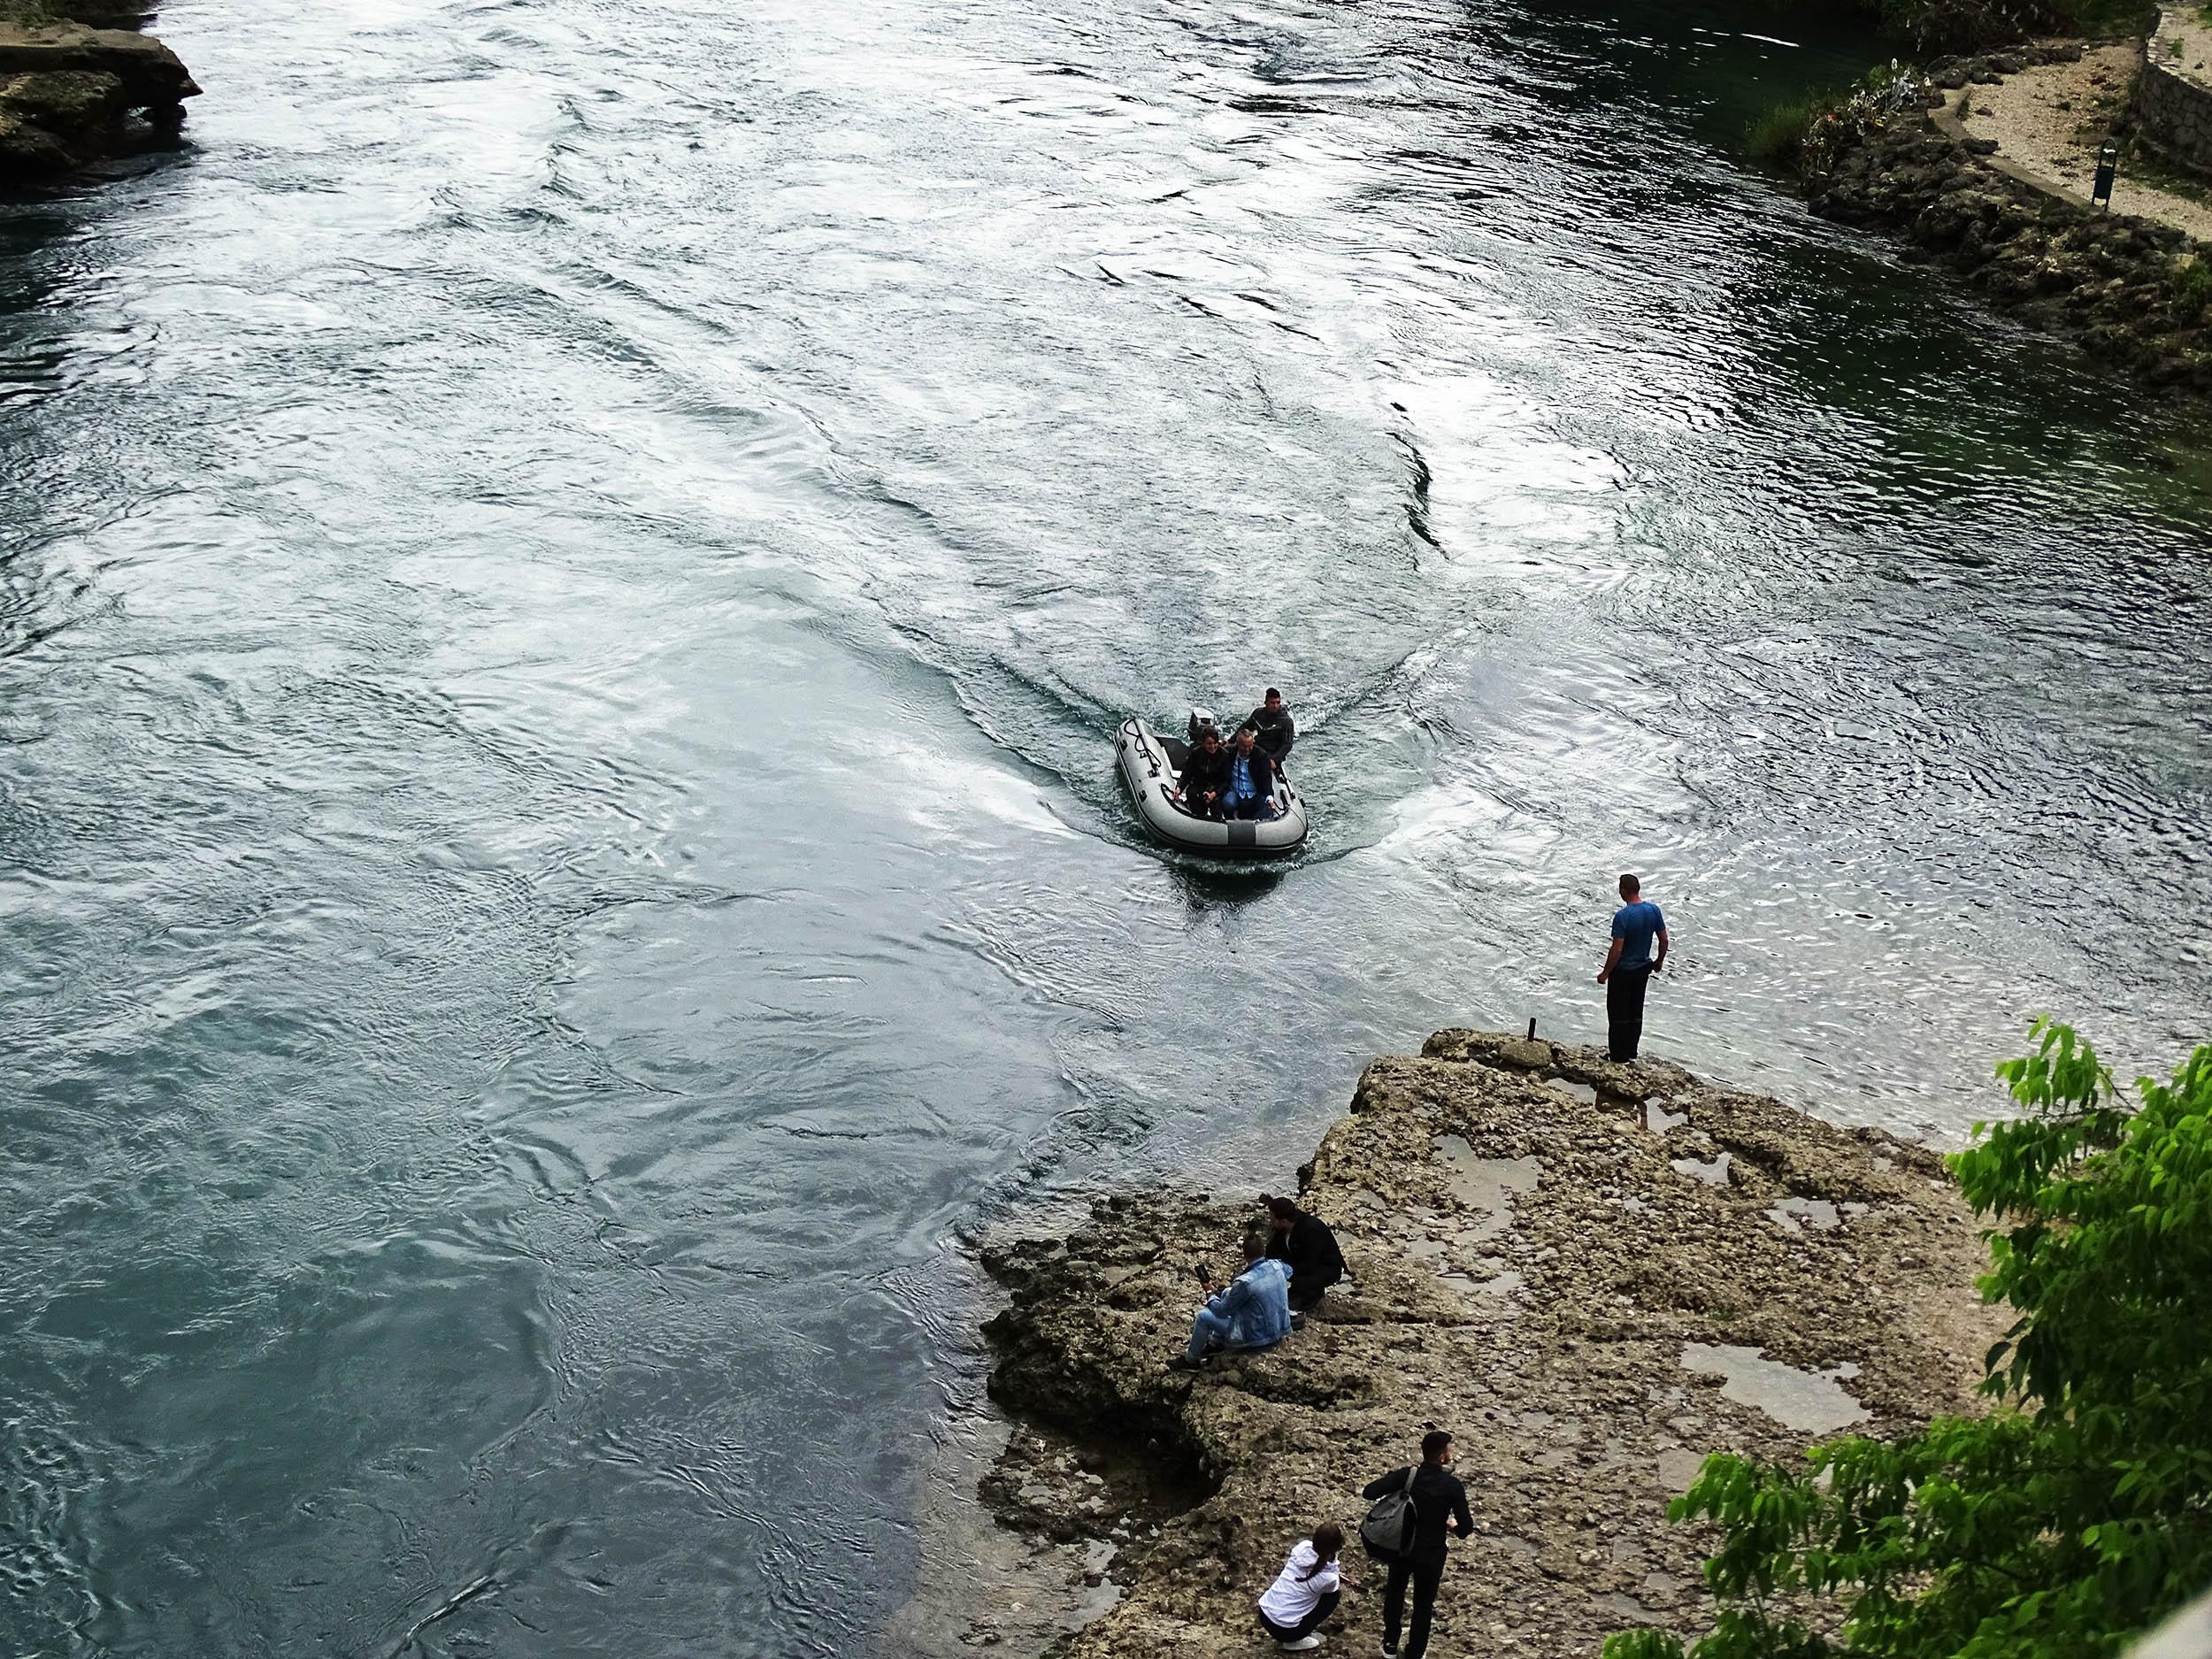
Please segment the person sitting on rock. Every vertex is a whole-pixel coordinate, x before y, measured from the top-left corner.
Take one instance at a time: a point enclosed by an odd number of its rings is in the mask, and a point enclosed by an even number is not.
[[[1283,1652],[1310,1651],[1323,1643],[1317,1628],[1336,1610],[1344,1585],[1339,1560],[1345,1538],[1340,1526],[1325,1522],[1293,1547],[1279,1574],[1257,1602],[1258,1621]]]
[[[1188,749],[1182,767],[1178,797],[1187,810],[1201,818],[1221,819],[1225,815],[1225,803],[1230,782],[1231,757],[1222,744],[1217,728],[1209,725],[1200,728],[1195,743]]]
[[[1259,748],[1279,766],[1286,757],[1295,740],[1295,723],[1277,687],[1266,687],[1263,703],[1253,711],[1248,723],[1256,729]]]
[[[1342,1280],[1346,1265],[1332,1230],[1318,1217],[1302,1210],[1291,1198],[1262,1194],[1262,1202],[1269,1210],[1271,1232],[1267,1255],[1287,1263],[1293,1276],[1287,1302],[1294,1314],[1304,1315],[1319,1304],[1328,1288]]]
[[[1188,1348],[1170,1362],[1180,1369],[1200,1369],[1210,1348],[1217,1347],[1233,1350],[1268,1348],[1282,1340],[1291,1329],[1287,1294],[1289,1273],[1284,1263],[1266,1256],[1271,1233],[1256,1225],[1247,1231],[1244,1240],[1247,1266],[1225,1288],[1214,1292],[1210,1275],[1202,1265],[1198,1270],[1201,1283],[1210,1293],[1208,1303],[1196,1313]]]
[[[1227,817],[1246,819],[1276,818],[1279,811],[1274,801],[1277,774],[1273,761],[1256,747],[1255,729],[1248,724],[1237,729],[1235,746],[1229,753],[1230,777],[1223,803]]]

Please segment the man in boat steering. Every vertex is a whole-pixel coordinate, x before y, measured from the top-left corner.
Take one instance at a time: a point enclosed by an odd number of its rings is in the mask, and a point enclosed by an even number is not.
[[[1295,738],[1294,720],[1285,704],[1279,689],[1270,686],[1265,691],[1263,703],[1254,710],[1248,723],[1256,732],[1257,746],[1278,768],[1287,757]]]

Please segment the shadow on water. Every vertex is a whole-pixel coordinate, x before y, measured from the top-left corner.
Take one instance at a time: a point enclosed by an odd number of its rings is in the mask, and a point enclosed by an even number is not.
[[[1241,864],[1202,861],[1181,854],[1166,854],[1163,860],[1174,873],[1178,887],[1194,912],[1213,906],[1246,904],[1271,894],[1286,880],[1297,861]]]
[[[62,235],[75,227],[75,217],[45,211],[53,208],[81,207],[93,215],[117,211],[119,203],[105,198],[119,186],[127,187],[153,174],[187,164],[198,150],[181,128],[169,129],[135,119],[83,166],[50,176],[0,178],[0,254],[7,251],[7,242],[19,233],[30,240]]]

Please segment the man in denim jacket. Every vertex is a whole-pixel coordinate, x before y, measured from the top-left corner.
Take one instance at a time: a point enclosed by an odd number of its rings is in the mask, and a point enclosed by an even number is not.
[[[1266,1256],[1270,1235],[1266,1228],[1248,1228],[1243,1241],[1248,1265],[1230,1285],[1212,1295],[1196,1316],[1187,1353],[1174,1357],[1170,1363],[1182,1369],[1198,1369],[1210,1348],[1248,1349],[1269,1347],[1281,1340],[1292,1330],[1288,1297],[1289,1273],[1286,1263]]]

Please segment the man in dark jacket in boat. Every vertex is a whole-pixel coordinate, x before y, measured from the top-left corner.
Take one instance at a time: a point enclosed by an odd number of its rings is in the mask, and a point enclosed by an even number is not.
[[[1237,729],[1235,747],[1229,753],[1229,782],[1223,797],[1227,817],[1272,819],[1279,815],[1273,798],[1279,772],[1274,762],[1257,747],[1256,729],[1249,723]]]
[[[1231,773],[1231,754],[1221,743],[1218,730],[1210,724],[1200,728],[1195,743],[1188,749],[1181,771],[1179,798],[1186,809],[1200,818],[1217,819],[1224,818]]]
[[[1346,1266],[1333,1232],[1322,1219],[1302,1211],[1290,1197],[1263,1195],[1262,1202],[1269,1210],[1271,1235],[1267,1255],[1287,1263],[1292,1271],[1289,1301],[1293,1312],[1308,1313],[1321,1302],[1327,1289],[1341,1280]]]
[[[1256,730],[1257,745],[1278,767],[1286,759],[1296,737],[1294,721],[1278,688],[1271,687],[1265,690],[1263,704],[1253,711],[1248,722]]]

